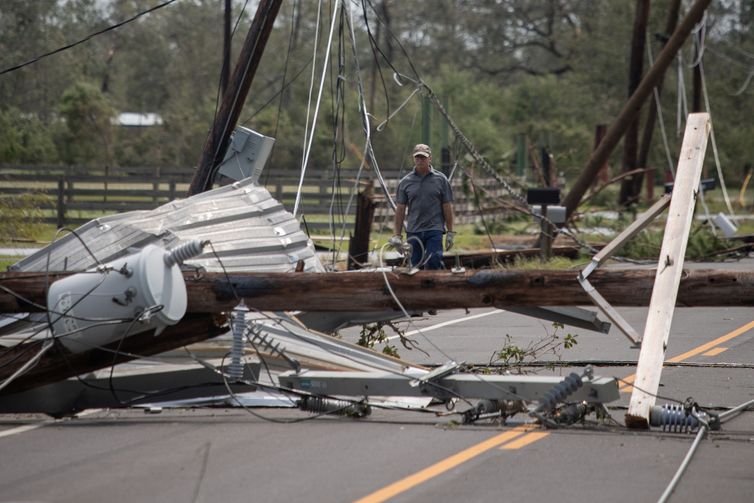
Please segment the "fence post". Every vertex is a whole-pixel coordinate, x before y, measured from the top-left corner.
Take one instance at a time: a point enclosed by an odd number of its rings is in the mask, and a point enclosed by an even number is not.
[[[376,206],[373,198],[371,181],[366,184],[364,190],[358,193],[356,216],[354,229],[349,242],[349,253],[347,261],[347,266],[348,270],[362,269],[362,264],[368,261],[370,238],[370,233],[374,217],[375,208]]]
[[[170,190],[169,200],[171,201],[175,200],[176,196],[176,183],[175,179],[171,179],[169,183],[169,192]]]
[[[154,179],[152,185],[154,193],[153,196],[153,202],[157,203],[158,202],[158,198],[157,193],[159,191],[160,171],[160,167],[156,165],[154,172]]]
[[[56,221],[57,228],[61,228],[65,226],[65,191],[66,185],[64,177],[60,177],[58,181],[57,208],[57,216]]]

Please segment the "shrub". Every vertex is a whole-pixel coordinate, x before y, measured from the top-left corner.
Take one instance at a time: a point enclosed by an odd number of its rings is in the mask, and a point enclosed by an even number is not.
[[[2,224],[0,228],[0,240],[7,241],[15,238],[36,239],[44,230],[42,206],[49,205],[49,197],[43,194],[35,193],[26,193],[18,195],[0,197],[0,220]]]

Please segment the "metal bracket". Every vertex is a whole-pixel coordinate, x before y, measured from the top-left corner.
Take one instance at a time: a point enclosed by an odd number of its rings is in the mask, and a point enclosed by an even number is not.
[[[601,295],[589,282],[589,281],[580,274],[578,280],[580,284],[597,308],[614,323],[623,334],[627,337],[634,347],[640,347],[640,337],[638,333]]]
[[[594,256],[589,264],[579,273],[578,280],[584,290],[599,310],[608,317],[631,342],[634,347],[639,347],[641,343],[639,334],[601,295],[586,278],[615,253],[629,240],[639,233],[670,205],[671,198],[670,194],[665,194],[646,211]]]
[[[455,373],[465,362],[459,363],[451,360],[433,370],[417,379],[410,381],[409,385],[412,387],[423,386],[431,381],[440,379],[447,376]]]

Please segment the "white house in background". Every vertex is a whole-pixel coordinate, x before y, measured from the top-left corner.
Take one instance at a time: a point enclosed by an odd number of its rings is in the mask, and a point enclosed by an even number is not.
[[[163,119],[159,114],[153,113],[141,113],[125,112],[118,115],[118,116],[111,119],[111,123],[116,126],[137,127],[144,127],[159,126],[163,125]]]

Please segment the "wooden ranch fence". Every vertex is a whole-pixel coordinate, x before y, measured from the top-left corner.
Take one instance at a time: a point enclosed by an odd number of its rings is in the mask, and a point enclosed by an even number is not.
[[[185,197],[194,170],[171,167],[124,167],[110,168],[83,166],[34,166],[0,165],[0,197],[32,193],[46,196],[34,202],[44,210],[43,221],[61,226],[80,224],[103,215],[127,211],[152,209],[175,199]],[[303,215],[310,231],[320,233],[330,227],[333,220],[337,228],[352,229],[356,206],[356,198],[349,204],[356,173],[341,173],[341,186],[335,186],[329,176],[310,176],[303,184],[299,213]],[[263,173],[260,181],[289,211],[293,210],[299,181],[299,174],[292,171],[281,171],[273,173]],[[453,180],[455,200],[454,207],[458,223],[474,223],[482,217],[469,180],[458,177]],[[505,196],[502,190],[493,179],[475,180],[477,192],[486,203],[486,216],[504,211],[492,203],[493,198]],[[372,183],[376,203],[375,226],[392,226],[392,215],[381,187],[373,180],[362,180],[361,189]],[[396,191],[398,173],[383,173],[391,195]]]

